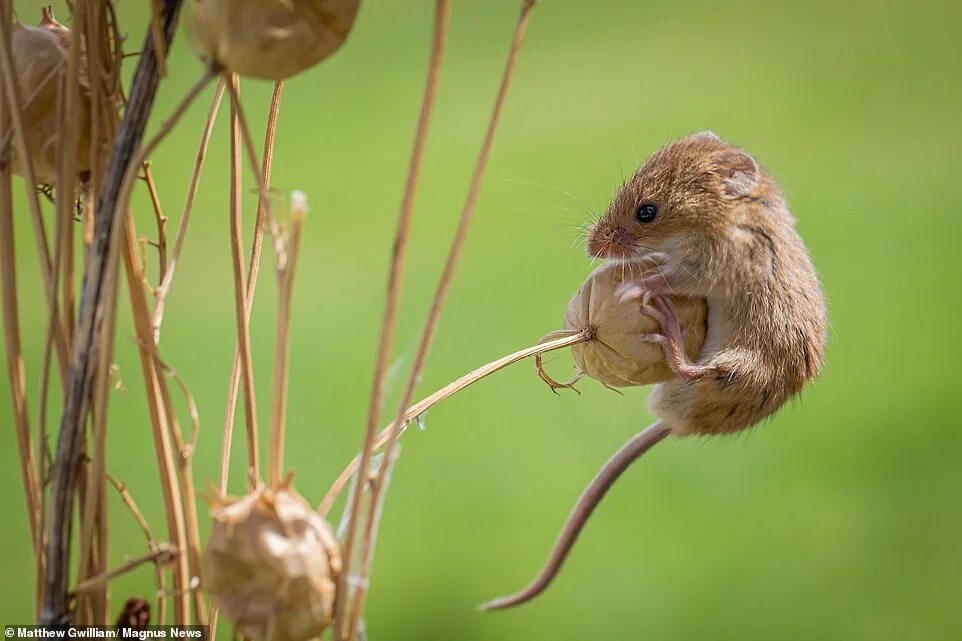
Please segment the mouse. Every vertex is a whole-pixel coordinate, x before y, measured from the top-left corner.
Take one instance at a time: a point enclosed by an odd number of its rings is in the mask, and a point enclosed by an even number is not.
[[[622,302],[631,302],[658,322],[661,331],[638,338],[659,345],[675,377],[653,388],[648,407],[658,420],[624,444],[599,471],[578,500],[541,571],[529,585],[517,593],[488,602],[480,609],[495,610],[521,605],[542,593],[552,582],[590,516],[619,476],[638,458],[666,437],[734,435],[769,418],[822,370],[829,320],[824,293],[809,251],[797,231],[782,190],[752,155],[708,130],[676,140],[657,150],[622,186],[603,215],[587,232],[587,251],[593,259],[638,266],[638,276],[621,284],[616,292]],[[707,335],[701,350],[693,361],[685,354],[683,333],[669,295],[703,297],[707,303]]]

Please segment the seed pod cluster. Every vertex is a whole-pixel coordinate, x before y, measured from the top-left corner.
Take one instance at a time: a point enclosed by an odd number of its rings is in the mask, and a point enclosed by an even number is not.
[[[283,487],[275,490],[261,488],[242,498],[217,505],[212,511],[213,527],[205,549],[203,562],[205,586],[240,635],[258,641],[302,641],[318,636],[331,622],[336,579],[341,569],[340,549],[332,528],[292,487]]]
[[[68,71],[71,31],[57,21],[49,8],[43,8],[40,24],[36,28],[16,22],[12,25],[11,48],[13,71],[19,84],[22,115],[28,153],[32,161],[35,179],[39,183],[55,183],[56,177],[57,157],[61,152],[58,136],[58,105],[61,100],[61,91]],[[77,110],[69,122],[76,135],[76,173],[81,174],[89,170],[90,124],[90,96],[85,59],[80,58],[78,72],[78,97]],[[17,147],[12,139],[8,141],[13,173],[26,177],[23,159],[19,157]],[[12,131],[3,133],[3,138],[12,135]]]
[[[195,51],[208,63],[248,77],[271,80],[281,80],[302,72],[335,52],[345,41],[352,27],[359,8],[360,0],[192,0],[187,22],[189,38]]]
[[[621,301],[616,291],[619,285],[633,275],[631,266],[604,265],[590,275],[570,302],[565,315],[565,327],[572,330],[592,329],[592,340],[572,347],[572,356],[582,372],[609,386],[619,387],[647,385],[671,380],[675,376],[664,360],[663,351],[660,345],[640,340],[642,335],[659,332],[658,321],[642,313],[638,301]],[[704,299],[671,296],[681,325],[686,331],[685,346],[688,357],[695,360],[705,339],[707,308]]]

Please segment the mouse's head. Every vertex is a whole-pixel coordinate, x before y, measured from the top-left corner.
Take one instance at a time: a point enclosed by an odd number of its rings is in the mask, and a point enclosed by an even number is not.
[[[734,221],[738,203],[759,190],[762,174],[754,159],[747,153],[725,142],[712,132],[703,132],[672,142],[654,153],[621,189],[601,219],[589,230],[587,248],[589,254],[598,258],[633,261],[653,251],[670,252],[682,243],[699,242],[724,233]]]

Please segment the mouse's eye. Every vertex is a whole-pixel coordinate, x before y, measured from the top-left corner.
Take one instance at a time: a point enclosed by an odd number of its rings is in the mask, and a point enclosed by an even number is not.
[[[649,202],[645,202],[639,206],[635,213],[635,219],[641,223],[648,223],[653,221],[656,217],[658,213],[658,208],[656,204]]]

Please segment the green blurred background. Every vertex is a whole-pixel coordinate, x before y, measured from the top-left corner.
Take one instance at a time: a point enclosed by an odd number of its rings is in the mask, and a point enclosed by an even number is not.
[[[824,281],[833,323],[823,378],[768,424],[731,439],[667,441],[625,475],[592,519],[559,580],[540,600],[515,611],[480,615],[474,605],[522,586],[539,567],[576,496],[610,453],[649,422],[643,389],[618,396],[587,379],[580,395],[552,395],[524,362],[445,402],[427,415],[426,431],[407,434],[382,523],[367,620],[370,639],[767,639],[928,640],[962,638],[962,421],[959,417],[960,211],[962,120],[962,6],[957,2],[689,2],[613,0],[582,2],[543,1],[533,16],[470,237],[418,397],[560,326],[563,308],[591,266],[577,241],[587,206],[602,210],[624,176],[660,144],[690,132],[711,129],[753,151],[782,183]],[[294,305],[287,461],[300,491],[315,502],[360,444],[395,218],[425,72],[434,3],[367,0],[348,44],[337,56],[286,84],[272,184],[279,190],[305,189],[311,201]],[[458,214],[501,70],[519,3],[454,1],[450,40],[414,227],[397,346],[405,373]],[[220,119],[163,331],[161,351],[188,381],[200,407],[202,430],[195,466],[198,486],[215,479],[233,339],[227,220],[227,135]],[[160,536],[164,535],[162,504],[127,304],[121,305],[117,360],[126,391],[112,394],[109,471],[125,481]],[[32,571],[6,378],[0,394],[4,575],[0,590],[0,623],[31,620]],[[154,157],[153,169],[167,213],[177,220],[210,91]],[[20,199],[17,216],[22,318],[34,416],[44,317],[26,209]],[[276,295],[268,251],[252,324],[261,423],[268,419]],[[167,114],[202,71],[179,33],[153,122]],[[112,563],[145,550],[138,526],[111,493]],[[242,90],[252,123],[261,130],[271,85],[251,81]],[[143,6],[119,3],[129,51],[139,47],[146,19]],[[130,595],[151,595],[152,574],[145,569],[116,582],[113,609]],[[243,443],[236,439],[232,489],[242,491]],[[548,365],[559,377],[570,371],[570,356],[562,353]],[[19,15],[33,21],[40,3],[20,1]],[[404,379],[401,373],[389,381],[391,412]],[[152,229],[142,198],[137,213],[141,233]],[[257,197],[246,194],[246,217],[252,219]]]

